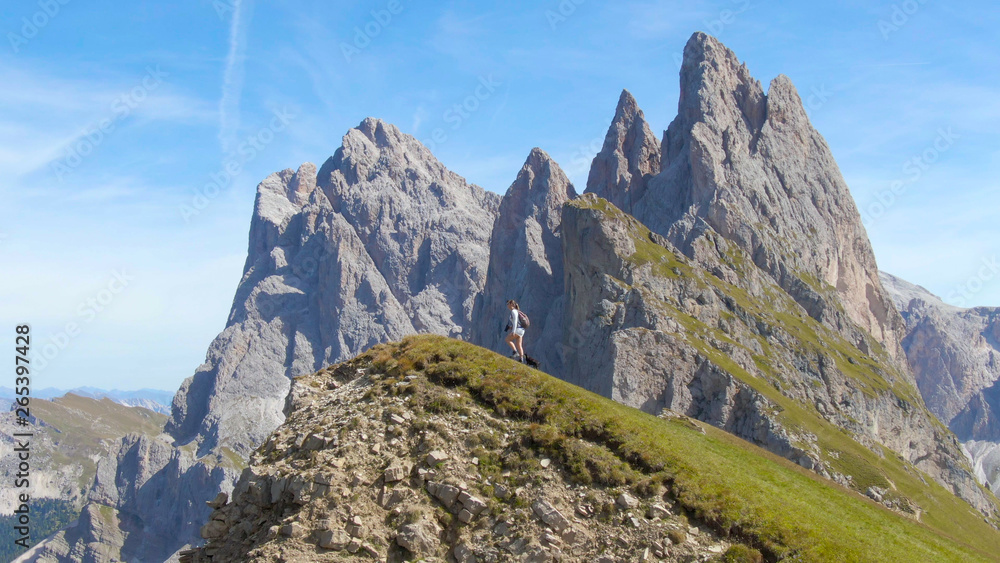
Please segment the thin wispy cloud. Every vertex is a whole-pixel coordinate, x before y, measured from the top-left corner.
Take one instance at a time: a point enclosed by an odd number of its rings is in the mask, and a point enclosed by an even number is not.
[[[411,131],[413,135],[419,135],[420,127],[426,118],[427,112],[424,106],[420,105],[414,112],[411,127]]]
[[[87,136],[96,137],[95,131],[104,123],[106,132],[100,136],[101,141],[117,135],[124,128],[139,127],[155,122],[183,123],[187,124],[208,123],[215,119],[215,112],[210,103],[181,91],[169,82],[169,73],[164,72],[165,78],[153,88],[143,87],[143,74],[123,74],[91,80],[71,79],[32,69],[1,65],[0,80],[19,86],[0,91],[0,166],[12,177],[20,177],[39,170],[65,156],[68,148]]]
[[[650,2],[643,1],[613,5],[606,8],[611,13],[627,19],[629,32],[632,36],[645,40],[660,39],[679,33],[689,33],[692,27],[703,28],[708,22],[708,17],[712,12],[704,6],[677,5],[676,3]],[[749,6],[748,2],[733,3],[724,7],[735,13],[739,8]],[[579,9],[589,9],[595,7],[581,5]]]
[[[229,47],[225,63],[225,68],[223,76],[222,93],[219,104],[220,127],[219,139],[223,152],[228,153],[232,151],[236,141],[240,123],[240,105],[244,80],[244,68],[247,30],[253,11],[253,0],[234,0],[229,39]]]

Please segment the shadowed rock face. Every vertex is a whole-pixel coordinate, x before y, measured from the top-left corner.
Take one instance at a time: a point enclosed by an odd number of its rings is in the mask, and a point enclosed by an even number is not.
[[[686,45],[680,76],[681,91],[677,116],[664,134],[659,150],[652,145],[651,133],[633,99],[624,92],[603,148],[596,158],[586,190],[602,196],[671,241],[689,257],[706,225],[738,245],[812,316],[844,334],[851,341],[869,348],[867,332],[896,356],[902,323],[879,282],[874,256],[853,200],[825,141],[812,127],[793,84],[781,74],[771,82],[767,95],[734,53],[710,36],[697,32]]]
[[[925,289],[881,271],[882,281],[905,320],[907,329],[902,345],[915,375],[917,384],[929,409],[963,441],[979,478],[996,492],[1000,490],[1000,353],[1000,308],[980,307],[965,309],[948,305]]]
[[[509,353],[502,330],[510,318],[506,300],[515,299],[532,321],[525,335],[525,352],[539,360],[544,371],[561,376],[563,353],[561,345],[564,297],[561,228],[562,205],[577,196],[575,190],[558,165],[542,149],[534,148],[501,202],[491,239],[489,268],[485,288],[475,307],[471,335],[472,342],[501,353]]]
[[[220,488],[229,492],[240,471],[233,464],[215,457],[196,459],[192,451],[178,450],[162,439],[130,434],[111,447],[110,455],[98,462],[97,473],[79,520],[75,525],[59,532],[24,555],[19,561],[81,561],[85,562],[126,561],[148,562],[161,561],[196,536],[198,523],[206,518],[210,511],[204,504],[204,498],[213,496]]]
[[[601,152],[593,159],[586,190],[612,202],[618,202],[621,209],[633,209],[633,202],[643,200],[649,180],[661,171],[661,153],[660,142],[653,133],[635,99],[628,91],[624,90],[620,97],[614,118],[606,136]]]

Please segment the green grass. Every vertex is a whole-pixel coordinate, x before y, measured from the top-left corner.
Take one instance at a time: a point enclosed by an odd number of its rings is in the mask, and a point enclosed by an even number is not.
[[[412,372],[426,375],[426,386],[458,391],[459,402],[475,402],[497,414],[523,422],[530,445],[562,461],[570,476],[597,486],[627,484],[639,487],[642,480],[661,482],[689,514],[739,541],[762,551],[769,560],[788,558],[805,561],[990,561],[1000,552],[1000,535],[966,504],[927,478],[889,453],[881,460],[831,424],[818,426],[826,443],[839,444],[842,463],[856,465],[855,473],[868,476],[873,484],[892,478],[901,493],[916,499],[925,511],[921,522],[906,518],[772,454],[720,430],[704,425],[704,434],[682,420],[662,420],[604,398],[470,344],[437,336],[414,336],[396,344],[380,344],[352,362],[372,365],[375,374],[394,380]]]

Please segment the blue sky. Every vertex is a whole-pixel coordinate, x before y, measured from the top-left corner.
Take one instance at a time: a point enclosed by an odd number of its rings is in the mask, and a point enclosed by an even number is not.
[[[988,2],[769,2],[746,0],[703,2],[599,2],[588,0],[525,2],[253,2],[246,0],[167,2],[6,2],[0,10],[0,80],[0,189],[4,203],[0,210],[0,328],[32,322],[35,348],[48,356],[34,386],[173,389],[203,361],[207,345],[224,326],[242,268],[255,187],[268,173],[309,161],[319,164],[335,151],[344,132],[367,116],[381,117],[427,143],[450,169],[489,189],[503,193],[534,145],[549,151],[582,191],[591,157],[599,148],[622,87],[634,94],[656,132],[666,128],[676,111],[679,53],[692,31],[705,30],[729,45],[765,85],[780,72],[793,78],[816,126],[829,143],[866,221],[881,268],[920,284],[958,305],[1000,305],[998,204],[1000,200],[1000,57],[1000,12]],[[452,108],[476,95],[473,111],[458,113]]]

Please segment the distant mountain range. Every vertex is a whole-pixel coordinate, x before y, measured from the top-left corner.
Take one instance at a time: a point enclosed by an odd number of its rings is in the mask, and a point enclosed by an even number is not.
[[[50,387],[37,390],[31,389],[31,397],[47,400],[64,396],[68,393],[72,393],[84,397],[96,399],[108,398],[122,405],[142,407],[166,415],[170,415],[170,407],[174,392],[156,389],[143,389],[126,391],[114,389],[106,390],[89,386],[83,386],[67,390]],[[14,389],[0,386],[0,402],[8,404],[14,400],[17,396]]]

